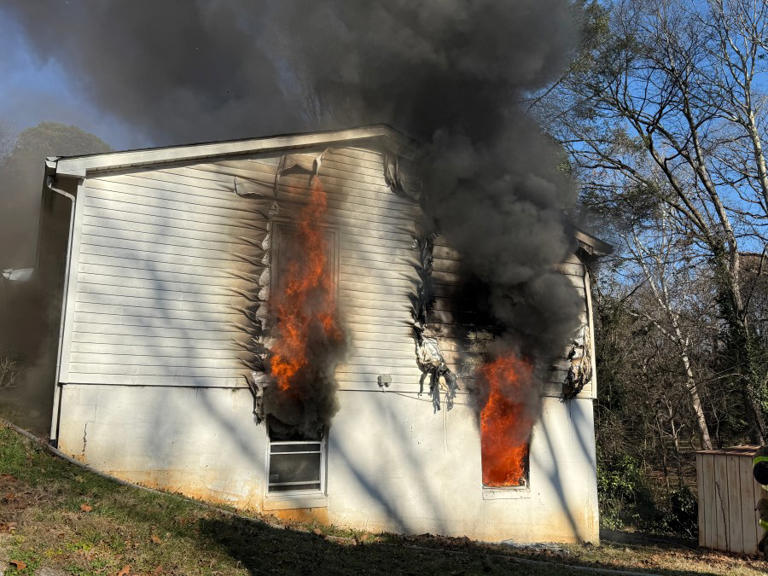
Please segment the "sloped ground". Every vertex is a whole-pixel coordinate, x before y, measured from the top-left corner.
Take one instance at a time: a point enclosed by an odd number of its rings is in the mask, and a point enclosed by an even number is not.
[[[113,482],[54,456],[42,446],[0,423],[0,570],[6,574],[148,576],[181,575],[313,574],[356,575],[435,574],[450,575],[525,574],[547,576],[591,573],[600,568],[673,576],[688,574],[756,575],[768,573],[767,562],[715,553],[704,553],[678,544],[634,545],[607,543],[599,547],[580,546],[513,549],[505,545],[488,546],[461,539],[445,539],[427,535],[410,538],[384,534],[371,534],[303,524],[287,525],[269,517],[245,518],[173,495],[160,494]]]

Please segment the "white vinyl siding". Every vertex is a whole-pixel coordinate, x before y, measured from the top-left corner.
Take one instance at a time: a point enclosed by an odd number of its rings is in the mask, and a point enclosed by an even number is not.
[[[281,156],[273,154],[260,157],[236,158],[97,175],[85,180],[78,193],[61,381],[88,384],[157,385],[244,387],[246,370],[241,363],[245,299],[241,293],[254,285],[253,268],[239,256],[262,257],[247,239],[262,238],[267,222],[255,208],[267,209],[266,203],[236,195],[233,186],[270,191]],[[318,174],[328,197],[327,225],[338,231],[339,306],[352,348],[335,373],[341,390],[376,389],[378,375],[391,374],[390,391],[416,391],[421,373],[416,366],[408,294],[414,290],[417,277],[413,265],[417,256],[412,240],[419,208],[412,201],[396,196],[384,181],[382,154],[372,150],[351,147],[327,150]],[[289,217],[308,191],[308,175],[282,174],[277,195],[281,219]],[[438,289],[457,282],[458,257],[438,242],[435,253],[433,277]],[[453,369],[460,344],[450,331],[452,320],[446,300],[438,298],[432,318],[434,325],[445,324],[447,335],[439,340],[441,348]],[[584,268],[575,255],[562,267],[584,296]],[[556,383],[546,392],[559,394]],[[593,393],[589,385],[582,394],[588,397]]]
[[[257,252],[245,239],[264,223],[254,216],[251,202],[233,193],[233,178],[216,180],[187,176],[193,168],[169,167],[123,174],[110,174],[87,179],[78,194],[75,244],[71,272],[72,305],[68,307],[68,313],[61,381],[79,383],[240,387],[245,385],[237,340],[242,339],[242,314],[238,309],[246,303],[238,292],[247,288],[252,281],[242,276],[249,268],[238,255],[254,256]],[[279,157],[260,159],[257,165],[274,176]],[[192,174],[207,174],[201,168]]]

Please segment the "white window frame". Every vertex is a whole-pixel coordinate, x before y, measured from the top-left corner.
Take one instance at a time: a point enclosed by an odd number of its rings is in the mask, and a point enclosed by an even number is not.
[[[324,434],[322,440],[274,441],[267,437],[266,472],[266,496],[270,498],[283,499],[300,496],[323,496],[326,494],[327,448],[327,434]],[[319,469],[319,489],[304,489],[271,491],[269,487],[276,486],[304,485],[315,483],[315,481],[309,482],[278,482],[274,483],[270,481],[270,467],[272,454],[281,454],[281,452],[273,453],[272,446],[289,445],[301,445],[304,444],[313,444],[318,445],[318,450],[312,450],[282,453],[283,454],[304,454],[308,453],[315,454],[319,452],[320,456]]]

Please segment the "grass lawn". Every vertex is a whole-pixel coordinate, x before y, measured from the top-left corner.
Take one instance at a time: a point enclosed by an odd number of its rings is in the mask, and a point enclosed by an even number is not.
[[[687,574],[758,575],[768,574],[768,562],[697,550],[682,545],[634,545],[605,543],[599,547],[585,546],[518,549],[500,545],[483,545],[464,539],[446,539],[427,535],[406,538],[387,534],[371,534],[308,524],[287,524],[268,517],[245,518],[170,494],[160,494],[115,483],[56,457],[41,446],[0,423],[0,571],[9,576],[16,574],[57,574],[122,576],[290,574],[379,575],[453,575],[524,574],[548,576],[585,574],[585,567],[597,567],[671,576]]]

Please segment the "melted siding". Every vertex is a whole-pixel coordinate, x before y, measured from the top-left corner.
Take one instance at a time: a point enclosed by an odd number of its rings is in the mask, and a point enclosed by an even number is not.
[[[270,191],[281,158],[275,154],[256,158],[241,158],[110,174],[88,179],[80,189],[70,286],[70,300],[61,381],[82,383],[245,387],[242,346],[244,315],[240,310],[249,303],[243,295],[257,283],[248,259],[259,260],[262,251],[256,247],[266,231],[267,202],[237,196],[234,192],[235,178]],[[418,213],[415,204],[392,193],[383,177],[383,160],[379,152],[357,148],[326,150],[319,174],[328,196],[328,224],[339,231],[339,303],[352,347],[346,361],[338,367],[337,376],[341,389],[377,390],[377,376],[390,374],[392,391],[417,391],[420,373],[416,365],[410,329],[409,293],[413,292],[416,280],[413,236]],[[456,366],[460,350],[467,347],[454,328],[447,299],[458,277],[459,256],[439,241],[434,252],[434,277],[439,295],[433,319],[442,329],[441,348],[455,371],[467,374],[469,367]],[[281,175],[278,198],[282,216],[288,217],[307,193],[307,175]],[[584,267],[575,255],[561,266],[584,296]],[[563,372],[555,372],[548,394],[558,394]],[[592,397],[591,385],[581,394]]]

